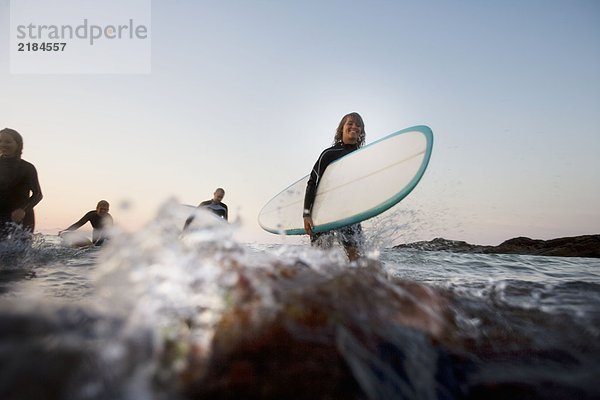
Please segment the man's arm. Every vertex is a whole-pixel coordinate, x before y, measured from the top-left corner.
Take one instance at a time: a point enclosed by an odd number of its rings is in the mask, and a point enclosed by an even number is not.
[[[91,211],[87,213],[81,218],[81,219],[64,230],[66,231],[70,231],[78,229],[86,223],[90,221],[90,216],[96,211]]]
[[[32,195],[28,198],[26,202],[19,207],[24,210],[31,210],[41,201],[43,197],[41,189],[38,178],[37,171],[33,165],[29,163],[27,170],[27,182]]]

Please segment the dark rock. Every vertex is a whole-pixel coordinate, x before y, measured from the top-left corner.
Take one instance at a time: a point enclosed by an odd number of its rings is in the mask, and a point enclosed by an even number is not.
[[[304,267],[282,267],[279,271],[270,273],[255,281],[242,270],[230,306],[217,325],[209,353],[191,353],[181,379],[185,397],[191,399],[322,399],[465,398],[457,378],[460,371],[448,349],[454,345],[456,329],[445,293],[416,283],[383,276],[379,266],[374,264],[325,275]],[[261,294],[268,280],[273,295],[278,301],[276,309]]]
[[[430,241],[425,241],[417,242],[395,246],[394,248],[407,249],[416,249],[430,251],[445,251],[467,253],[504,254],[538,255],[545,256],[578,257],[600,258],[600,235],[581,235],[583,236],[566,237],[548,240],[533,239],[525,237],[518,237],[507,240],[497,246],[489,246],[475,245],[462,241],[457,241],[440,238],[436,238]]]

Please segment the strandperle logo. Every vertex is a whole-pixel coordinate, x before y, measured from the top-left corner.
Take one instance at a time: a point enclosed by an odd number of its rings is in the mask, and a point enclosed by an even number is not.
[[[10,25],[9,36],[10,72],[16,74],[151,74],[151,44],[152,40],[151,17],[151,0],[10,0]]]
[[[108,24],[102,25],[90,24],[88,19],[84,19],[80,25],[42,25],[31,23],[27,25],[16,25],[17,39],[22,40],[39,40],[43,41],[62,40],[77,40],[75,39],[87,40],[92,47],[98,40],[132,40],[136,39],[143,40],[148,38],[148,27],[143,24],[136,24],[133,19],[129,19],[126,24]]]

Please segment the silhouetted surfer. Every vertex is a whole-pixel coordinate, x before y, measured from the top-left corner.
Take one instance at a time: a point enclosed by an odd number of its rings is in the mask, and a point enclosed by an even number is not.
[[[213,194],[213,198],[210,200],[204,201],[199,204],[198,208],[206,208],[213,213],[226,221],[228,220],[228,208],[226,204],[222,202],[223,197],[224,199],[225,192],[223,188],[217,188]],[[183,229],[185,230],[191,223],[194,219],[194,216],[192,214],[186,221]]]
[[[107,231],[113,224],[113,219],[109,212],[109,203],[105,200],[100,200],[97,204],[96,210],[92,210],[86,213],[81,219],[70,226],[63,231],[59,232],[59,236],[67,232],[76,230],[88,222],[92,225],[93,229],[92,234],[92,243],[95,245],[102,245],[107,238]]]
[[[33,232],[35,225],[34,207],[40,202],[43,197],[38,179],[37,172],[33,164],[21,159],[23,147],[23,140],[20,134],[12,129],[6,128],[0,131],[0,239],[4,239],[10,232],[10,224],[17,224],[29,232]]]
[[[225,191],[221,188],[217,188],[213,195],[213,199],[201,202],[198,207],[204,207],[208,209],[215,214],[224,219],[228,221],[228,208],[226,204],[221,202],[224,197]]]

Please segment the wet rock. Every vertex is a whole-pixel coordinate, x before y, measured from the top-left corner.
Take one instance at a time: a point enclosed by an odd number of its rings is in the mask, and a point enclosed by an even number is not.
[[[391,280],[375,268],[358,268],[329,276],[318,274],[308,269],[289,269],[283,266],[278,273],[263,277],[263,284],[272,286],[276,305],[271,305],[260,296],[260,287],[254,286],[254,279],[240,279],[232,306],[223,316],[216,329],[209,357],[203,360],[203,354],[192,354],[182,378],[185,395],[191,399],[245,398],[250,399],[321,399],[452,398],[461,396],[454,369],[444,345],[450,343],[455,327],[449,315],[446,298],[437,291],[413,282]]]
[[[130,348],[123,347],[122,356],[117,357],[108,355],[109,349],[114,348],[114,332],[119,331],[123,322],[115,319],[106,319],[96,314],[78,307],[38,305],[35,309],[23,307],[5,307],[0,304],[0,399],[28,400],[33,399],[59,400],[66,399],[83,399],[98,400],[123,398],[126,384],[134,367],[141,361],[133,356],[136,352],[148,357],[149,339],[145,344],[136,339],[130,343]],[[137,349],[143,347],[145,353]]]
[[[585,236],[566,237],[549,240],[537,240],[524,237],[513,238],[506,241],[497,246],[490,249],[484,252],[491,253],[516,254],[523,254],[572,257],[585,257],[600,258],[600,235],[583,235]]]
[[[466,242],[437,238],[430,241],[423,241],[400,245],[393,247],[400,249],[416,249],[430,251],[446,251],[464,253],[507,254],[536,255],[547,256],[600,258],[600,235],[581,235],[583,236],[566,237],[548,240],[533,239],[525,237],[519,237],[510,239],[497,246],[486,246],[470,244]]]

